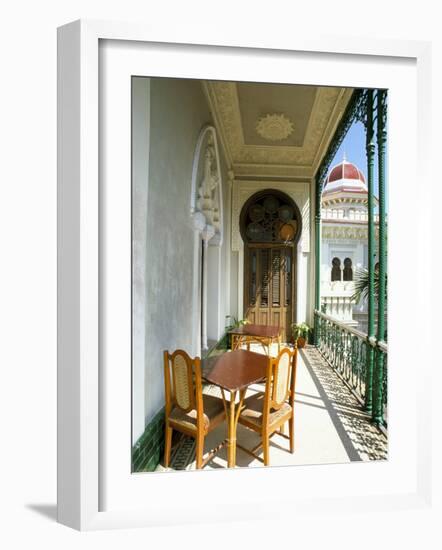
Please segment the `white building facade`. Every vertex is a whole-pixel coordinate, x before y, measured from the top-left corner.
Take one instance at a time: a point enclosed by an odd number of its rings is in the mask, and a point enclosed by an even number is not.
[[[344,156],[342,162],[336,165],[330,170],[321,199],[322,217],[321,290],[321,303],[328,315],[336,318],[350,325],[363,327],[365,323],[366,311],[366,305],[363,301],[357,304],[351,299],[355,291],[354,279],[359,269],[368,268],[368,214],[367,209],[368,191],[364,175],[356,165],[348,162]],[[374,222],[377,223],[377,215]]]

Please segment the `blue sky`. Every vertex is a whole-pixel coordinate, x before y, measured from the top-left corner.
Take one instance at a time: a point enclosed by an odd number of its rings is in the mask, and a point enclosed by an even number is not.
[[[348,161],[356,165],[361,170],[367,180],[367,168],[365,136],[365,128],[361,122],[355,122],[350,128],[347,134],[337,152],[331,164],[330,169],[335,165],[341,162],[345,154]],[[377,197],[378,194],[378,164],[377,151],[376,149],[374,171],[374,192]],[[386,182],[387,194],[386,204],[388,208],[388,181]],[[388,162],[388,149],[387,152],[387,159],[386,166]]]

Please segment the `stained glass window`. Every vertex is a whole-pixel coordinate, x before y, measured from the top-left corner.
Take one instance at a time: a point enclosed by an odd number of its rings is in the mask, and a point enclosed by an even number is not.
[[[297,223],[295,209],[289,204],[276,195],[268,194],[261,197],[250,205],[247,210],[244,224],[245,230],[245,236],[249,242],[274,243],[289,243],[293,241],[297,232]]]

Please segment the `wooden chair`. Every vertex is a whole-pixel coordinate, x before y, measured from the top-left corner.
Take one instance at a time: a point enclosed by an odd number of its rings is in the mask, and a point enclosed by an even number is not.
[[[165,412],[165,439],[164,466],[168,467],[170,462],[171,446],[173,430],[181,432],[196,439],[196,468],[200,469],[212,458],[214,453],[210,453],[207,458],[203,461],[204,437],[225,419],[225,411],[222,399],[209,395],[202,394],[202,386],[201,364],[199,356],[193,359],[183,350],[177,350],[170,355],[168,351],[164,351],[164,364],[165,398],[166,403]]]
[[[259,392],[246,398],[238,422],[261,435],[261,442],[252,449],[248,449],[238,444],[239,448],[261,461],[267,466],[270,461],[269,457],[270,437],[276,433],[290,440],[290,452],[294,454],[294,404],[297,358],[297,348],[293,351],[288,348],[283,348],[276,358],[269,358],[264,392]],[[285,422],[289,422],[289,436],[285,435],[283,428]],[[264,460],[255,451],[263,447]]]

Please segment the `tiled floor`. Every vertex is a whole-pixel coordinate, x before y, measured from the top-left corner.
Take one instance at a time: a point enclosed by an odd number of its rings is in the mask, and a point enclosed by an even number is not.
[[[271,438],[270,451],[270,464],[275,466],[335,463],[342,463],[354,461],[383,460],[387,458],[387,439],[370,421],[355,398],[326,363],[315,347],[309,347],[299,352],[295,405],[295,454],[289,452],[288,440],[278,435]],[[183,437],[174,450],[171,463],[172,469],[189,470],[195,468],[195,445],[193,439]],[[213,448],[226,437],[226,424],[224,423],[206,437],[205,453]],[[248,448],[255,446],[259,441],[258,435],[239,425],[237,436],[239,443]],[[262,463],[245,453],[241,449],[237,449],[237,467],[262,466]],[[204,467],[209,469],[226,467],[226,449],[224,448]],[[205,392],[218,393],[217,387],[206,387]],[[252,387],[249,391],[256,391],[258,387]],[[165,469],[159,466],[158,470]]]

